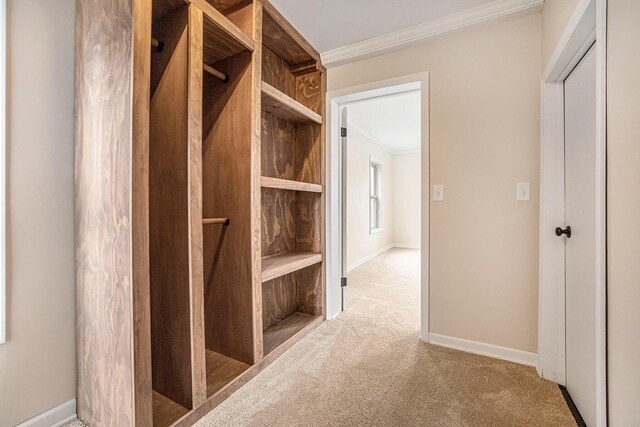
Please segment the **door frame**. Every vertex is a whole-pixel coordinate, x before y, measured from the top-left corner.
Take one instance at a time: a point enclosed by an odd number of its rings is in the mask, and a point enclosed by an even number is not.
[[[326,295],[327,319],[333,319],[340,313],[341,299],[340,285],[342,256],[342,214],[343,202],[341,198],[341,166],[340,105],[346,103],[369,98],[399,93],[397,86],[418,84],[421,91],[421,230],[421,339],[428,343],[429,329],[429,199],[430,195],[429,144],[429,72],[425,71],[383,80],[369,82],[328,92],[326,97],[327,125],[326,158],[327,196],[326,211],[327,225],[326,229],[327,255],[327,280]]]
[[[565,204],[564,179],[564,81],[591,46],[596,42],[596,84],[597,88],[596,125],[596,241],[595,253],[596,263],[596,413],[598,427],[607,425],[606,331],[606,6],[606,0],[580,0],[543,74],[541,84],[541,101],[540,236],[539,281],[539,326],[537,371],[541,377],[566,386],[566,337],[564,240],[556,237],[553,232],[555,227],[564,225],[564,210]]]

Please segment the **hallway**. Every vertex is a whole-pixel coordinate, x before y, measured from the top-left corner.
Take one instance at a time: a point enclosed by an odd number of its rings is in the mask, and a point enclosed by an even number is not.
[[[576,425],[556,385],[540,379],[533,368],[424,344],[419,339],[419,250],[394,249],[350,272],[346,304],[347,310],[336,319],[325,323],[200,421],[196,426],[243,425],[263,426],[346,425],[445,425],[450,426],[507,425]]]

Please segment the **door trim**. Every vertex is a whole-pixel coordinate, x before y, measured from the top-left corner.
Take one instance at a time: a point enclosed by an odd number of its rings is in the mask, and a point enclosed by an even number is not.
[[[596,414],[598,426],[607,426],[606,328],[606,14],[607,0],[581,0],[566,28],[543,74],[541,84],[541,147],[540,192],[539,317],[538,357],[537,372],[544,378],[566,386],[565,321],[565,283],[564,242],[551,232],[555,227],[564,224],[564,80],[596,40],[596,83],[597,87],[596,126],[596,240],[596,367]]]
[[[400,92],[398,86],[406,86],[408,90],[421,90],[421,244],[421,339],[428,343],[429,329],[429,202],[430,198],[429,169],[429,72],[425,71],[383,80],[369,82],[328,92],[326,98],[327,119],[327,159],[326,166],[327,186],[326,205],[327,225],[326,231],[327,251],[327,319],[333,319],[339,314],[339,310],[341,250],[341,222],[340,178],[338,172],[340,168],[340,105],[358,100]]]

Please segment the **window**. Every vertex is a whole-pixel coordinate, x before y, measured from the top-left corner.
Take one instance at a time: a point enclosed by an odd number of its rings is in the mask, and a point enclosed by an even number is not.
[[[369,166],[369,177],[370,187],[369,196],[370,218],[370,234],[382,231],[382,163],[370,159]]]

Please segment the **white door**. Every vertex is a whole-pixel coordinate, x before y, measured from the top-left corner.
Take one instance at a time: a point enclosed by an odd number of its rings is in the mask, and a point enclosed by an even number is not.
[[[559,236],[565,240],[566,278],[566,387],[584,420],[588,426],[596,426],[596,261],[596,244],[595,240],[596,222],[596,174],[596,53],[594,44],[565,81],[565,214],[566,226],[570,227],[570,238],[566,233]]]

